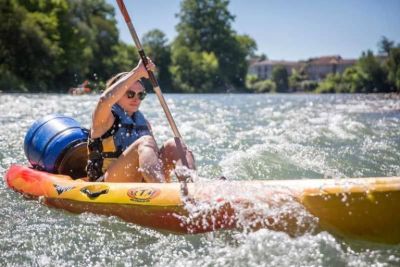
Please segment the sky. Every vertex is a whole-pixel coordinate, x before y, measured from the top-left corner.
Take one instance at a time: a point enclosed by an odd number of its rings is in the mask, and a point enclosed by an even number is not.
[[[239,34],[247,34],[256,41],[258,48],[257,54],[263,53],[273,60],[298,60],[327,55],[339,55],[345,58],[358,58],[362,52],[370,49],[377,53],[377,44],[383,35],[400,44],[400,0],[230,0],[229,10],[236,17],[231,27]],[[159,29],[165,33],[170,42],[177,36],[175,26],[179,22],[175,15],[180,11],[180,0],[124,0],[134,25],[140,37],[147,32],[153,29]],[[115,0],[106,0],[116,8],[116,17],[121,40],[130,44],[134,44]]]

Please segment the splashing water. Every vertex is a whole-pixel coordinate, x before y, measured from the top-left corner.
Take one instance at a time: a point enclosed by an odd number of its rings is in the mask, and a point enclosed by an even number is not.
[[[194,235],[177,235],[155,231],[124,222],[116,218],[87,214],[75,215],[65,211],[48,208],[37,201],[27,201],[19,194],[7,188],[4,181],[0,181],[0,266],[32,265],[37,266],[57,265],[62,266],[82,265],[93,266],[113,265],[124,266],[138,265],[149,266],[398,266],[400,262],[400,248],[396,246],[379,245],[351,240],[342,240],[325,232],[316,234],[314,230],[317,220],[292,199],[286,188],[273,188],[282,193],[269,195],[250,185],[237,190],[232,183],[221,181],[225,190],[217,192],[206,184],[223,174],[230,180],[325,178],[341,179],[345,177],[400,176],[400,102],[398,98],[377,95],[166,95],[167,101],[186,143],[194,153],[197,162],[199,177],[196,182],[203,185],[195,194],[210,194],[213,201],[195,206],[188,204],[190,215],[181,220],[196,219],[205,223],[214,223],[206,217],[207,212],[221,205],[231,205],[239,219],[233,223],[241,229]],[[32,95],[0,94],[0,173],[2,177],[12,163],[27,164],[23,149],[23,139],[27,130],[35,120],[52,113],[60,113],[76,118],[85,128],[90,126],[91,112],[99,96]],[[173,135],[154,96],[150,95],[143,103],[141,109],[151,123],[159,145]],[[290,215],[293,219],[294,232],[290,235],[268,229],[249,231],[256,223],[273,228],[277,220]],[[265,205],[265,198],[269,198],[269,205]],[[237,203],[238,198],[247,200]]]
[[[199,228],[216,230],[225,227],[240,229],[245,232],[249,232],[255,229],[266,228],[281,231],[288,233],[292,236],[296,236],[308,233],[313,233],[317,227],[318,219],[309,214],[302,204],[301,205],[295,197],[291,189],[276,185],[263,186],[260,182],[246,183],[239,183],[224,181],[210,184],[203,182],[197,182],[195,189],[191,191],[193,199],[187,199],[185,205],[188,215],[178,216],[184,225],[188,227],[194,227],[193,232]]]

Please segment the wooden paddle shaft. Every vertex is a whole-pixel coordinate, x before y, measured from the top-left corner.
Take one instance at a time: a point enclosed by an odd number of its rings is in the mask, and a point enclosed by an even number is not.
[[[164,111],[171,128],[173,132],[175,137],[182,138],[180,133],[172,116],[168,106],[153,72],[151,70],[147,70],[149,78],[155,92]],[[145,66],[147,66],[148,62],[147,58],[135,29],[131,21],[131,19],[124,4],[123,0],[117,0],[118,5],[124,18],[126,22],[139,54]]]

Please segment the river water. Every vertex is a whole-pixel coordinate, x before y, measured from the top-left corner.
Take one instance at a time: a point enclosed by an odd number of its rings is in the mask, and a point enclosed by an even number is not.
[[[347,177],[400,176],[400,97],[375,95],[229,95],[166,95],[167,101],[183,137],[196,156],[199,174],[205,181],[223,175],[230,180],[325,178],[332,179],[343,179]],[[400,246],[375,244],[354,240],[344,240],[329,233],[308,234],[293,238],[284,233],[264,229],[253,232],[235,230],[195,235],[175,235],[145,228],[115,218],[88,214],[77,215],[47,207],[34,200],[26,200],[19,194],[7,188],[2,178],[0,184],[0,266],[221,266],[400,266]],[[75,117],[84,127],[89,127],[92,110],[99,96],[80,96],[26,94],[0,94],[0,178],[12,163],[28,164],[23,151],[23,141],[26,131],[34,121],[48,114],[59,113]],[[154,94],[143,100],[141,109],[151,123],[159,145],[172,135],[163,113]]]

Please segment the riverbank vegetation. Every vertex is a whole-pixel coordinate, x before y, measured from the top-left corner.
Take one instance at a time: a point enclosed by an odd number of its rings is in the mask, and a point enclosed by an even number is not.
[[[119,41],[114,8],[102,0],[81,1],[67,0],[50,1],[46,0],[0,0],[0,32],[2,37],[0,43],[0,90],[6,92],[10,91],[31,92],[66,92],[69,87],[77,86],[85,80],[90,80],[89,86],[98,90],[104,89],[104,82],[114,74],[132,69],[136,65],[138,58],[134,47]],[[164,33],[156,29],[145,34],[142,39],[145,50],[158,66],[157,76],[164,91],[169,92],[223,92],[227,90],[245,87],[244,82],[248,66],[247,59],[255,54],[256,42],[247,35],[239,35],[231,27],[234,17],[228,10],[229,0],[183,0],[179,14],[179,22],[176,28],[179,35],[169,43]]]
[[[400,43],[395,47],[393,42],[389,41],[383,37],[380,43],[380,53],[379,58],[375,56],[372,51],[363,52],[361,57],[358,60],[355,65],[345,70],[343,74],[329,74],[325,80],[320,83],[316,90],[317,93],[373,93],[400,92]],[[384,44],[392,44],[388,46]]]
[[[252,91],[257,93],[272,92],[303,92],[326,93],[387,93],[396,92],[400,93],[400,44],[395,45],[393,41],[388,40],[385,36],[378,42],[379,52],[376,56],[371,50],[364,52],[354,65],[345,69],[343,73],[330,73],[321,81],[310,80],[303,68],[299,70],[294,69],[290,75],[283,66],[274,67],[271,79],[263,80],[259,80],[256,76],[248,75],[246,81],[247,88]]]
[[[32,1],[14,0],[0,0],[0,31],[1,35],[0,52],[0,90],[4,91],[39,92],[66,92],[68,87],[74,86],[86,79],[91,81],[92,86],[97,86],[99,82],[118,72],[129,69],[136,63],[134,49],[129,46],[118,41],[118,32],[113,7],[100,0],[92,1],[81,1],[59,0],[55,1],[41,0]]]
[[[157,65],[157,77],[164,92],[195,93],[236,92],[310,92],[325,93],[340,92],[351,93],[392,92],[400,89],[400,47],[384,37],[380,44],[382,57],[378,58],[370,51],[364,52],[355,65],[349,68],[342,74],[330,74],[322,82],[311,81],[303,70],[294,71],[290,75],[284,67],[278,67],[274,69],[270,80],[259,80],[255,77],[247,75],[249,63],[255,59],[266,59],[265,55],[256,55],[257,44],[250,36],[238,34],[232,27],[235,18],[228,10],[229,0],[183,0],[178,14],[177,35],[174,40],[168,40],[164,33],[157,29],[147,32],[141,39],[146,52]],[[115,9],[103,0],[78,1],[72,0],[0,0],[0,92],[67,92],[69,87],[75,87],[87,80],[91,88],[98,91],[103,90],[105,81],[118,72],[131,70],[136,64],[138,59],[136,48],[120,41],[115,16]]]

